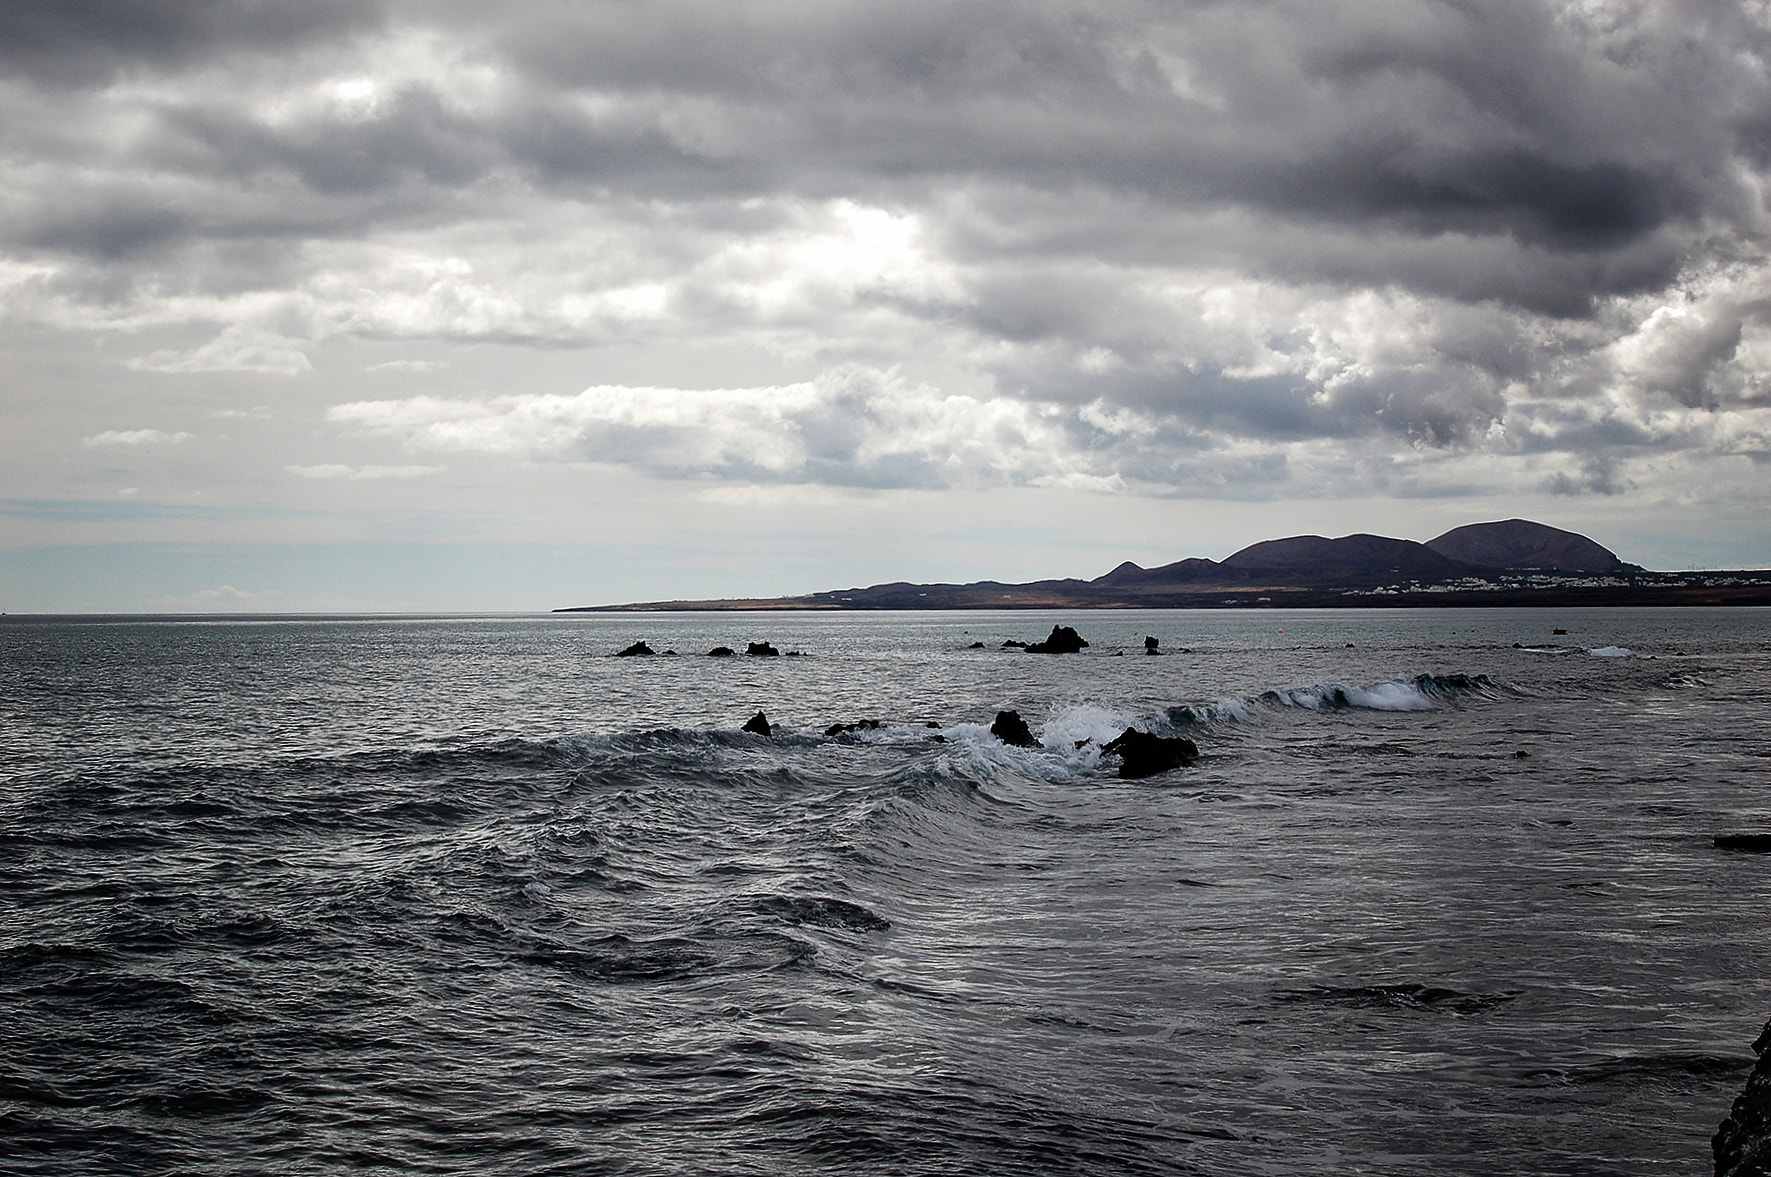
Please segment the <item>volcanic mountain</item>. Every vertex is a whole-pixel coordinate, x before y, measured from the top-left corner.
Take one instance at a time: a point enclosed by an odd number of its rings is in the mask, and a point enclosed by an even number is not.
[[[1512,571],[1534,571],[1587,575],[1627,575],[1644,571],[1641,567],[1621,561],[1615,554],[1585,536],[1521,519],[1467,525],[1448,531],[1423,545],[1440,556],[1469,564]]]

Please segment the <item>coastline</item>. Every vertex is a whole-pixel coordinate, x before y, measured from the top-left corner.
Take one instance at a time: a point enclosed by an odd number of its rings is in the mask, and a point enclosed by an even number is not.
[[[1079,609],[1090,610],[1299,608],[1303,609],[1597,607],[1771,607],[1771,571],[1693,575],[1687,580],[1658,579],[1649,583],[1469,589],[1435,587],[1387,588],[1260,586],[1222,586],[1205,589],[1129,592],[1099,590],[1084,582],[1032,585],[890,585],[797,597],[675,600],[555,608],[554,613],[717,612],[855,612],[994,609],[1011,610]],[[1731,579],[1742,583],[1716,584],[1692,583],[1701,580]]]

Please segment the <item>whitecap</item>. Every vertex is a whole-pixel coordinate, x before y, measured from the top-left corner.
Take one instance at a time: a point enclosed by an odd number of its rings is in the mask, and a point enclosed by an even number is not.
[[[1628,658],[1635,657],[1634,651],[1620,646],[1606,646],[1589,649],[1588,653],[1592,656],[1610,658]]]

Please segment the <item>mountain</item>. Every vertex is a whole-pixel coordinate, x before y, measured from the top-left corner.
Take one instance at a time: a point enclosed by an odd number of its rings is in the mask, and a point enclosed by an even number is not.
[[[1466,576],[1480,570],[1466,562],[1439,553],[1420,543],[1365,534],[1357,534],[1333,539],[1313,535],[1266,541],[1246,547],[1222,561],[1220,568],[1236,580],[1294,586],[1320,587],[1327,585],[1363,586],[1411,581],[1436,582]]]
[[[1515,519],[1457,527],[1425,544],[1363,533],[1333,538],[1309,535],[1258,542],[1220,561],[1194,557],[1148,569],[1127,561],[1091,581],[1070,578],[1018,583],[984,581],[961,584],[890,583],[773,599],[680,600],[583,607],[561,611],[1058,609],[1075,608],[1364,607],[1422,605],[1579,605],[1771,604],[1771,572],[1652,573],[1627,562],[1585,536],[1525,520]]]
[[[1503,521],[1474,524],[1456,528],[1426,542],[1424,546],[1439,555],[1469,564],[1511,571],[1535,571],[1588,575],[1628,575],[1644,571],[1640,566],[1623,562],[1611,551],[1585,536],[1526,520],[1512,519]]]
[[[1211,581],[1221,566],[1215,561],[1203,558],[1189,558],[1152,569],[1145,569],[1130,561],[1124,562],[1108,573],[1089,582],[1092,585],[1108,587],[1155,587]]]

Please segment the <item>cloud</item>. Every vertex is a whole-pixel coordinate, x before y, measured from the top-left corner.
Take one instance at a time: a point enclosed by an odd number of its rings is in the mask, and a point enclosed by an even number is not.
[[[345,403],[329,409],[327,420],[367,433],[391,437],[416,450],[488,453],[528,459],[590,461],[632,466],[658,477],[691,479],[714,477],[753,483],[813,483],[857,487],[938,487],[1009,484],[1048,484],[1091,473],[1068,433],[1088,426],[1058,406],[1034,406],[1018,400],[951,395],[904,380],[898,373],[847,366],[792,385],[722,389],[595,386],[573,396],[509,395],[477,401],[425,397]]]
[[[82,439],[84,445],[91,447],[135,447],[149,445],[174,444],[188,440],[194,435],[181,431],[164,431],[153,429],[138,429],[134,430],[112,430],[90,435]]]
[[[289,599],[286,594],[277,590],[243,590],[227,584],[199,590],[178,603],[199,608],[214,608],[256,610],[270,607],[287,606]]]
[[[294,377],[310,370],[312,366],[305,353],[298,348],[299,341],[233,324],[225,329],[214,340],[189,351],[163,350],[125,361],[127,366],[138,371],[169,373],[229,372],[255,372]]]
[[[363,370],[373,372],[380,371],[422,373],[437,371],[445,368],[449,365],[439,361],[411,359],[402,359],[369,365]]]
[[[1461,460],[1458,486],[1609,493],[1630,487],[1643,461],[1676,452],[1713,459],[1762,453],[1771,358],[1765,201],[1771,157],[1771,16],[1750,3],[1389,0],[1381,4],[907,3],[780,3],[473,6],[333,0],[269,14],[250,4],[152,0],[128,10],[28,1],[3,18],[0,118],[10,170],[0,210],[0,319],[76,334],[181,330],[210,341],[125,360],[139,373],[246,372],[315,379],[312,355],[354,344],[399,350],[367,371],[434,373],[433,396],[338,404],[329,420],[418,450],[621,464],[659,478],[731,481],[734,487],[1043,485],[1238,496],[1428,490],[1428,474]],[[478,394],[462,355],[488,345],[620,361],[585,392]],[[377,467],[299,466],[301,477],[368,478]]]
[[[291,465],[286,468],[289,472],[310,480],[342,480],[353,481],[418,478],[445,471],[447,467],[419,465],[368,465],[354,467],[342,464],[319,464],[315,465]]]

